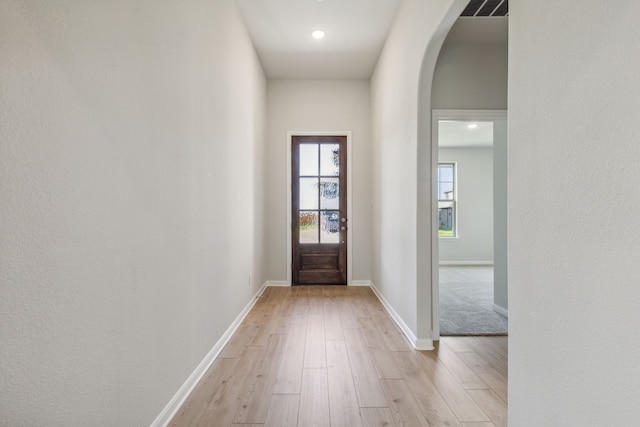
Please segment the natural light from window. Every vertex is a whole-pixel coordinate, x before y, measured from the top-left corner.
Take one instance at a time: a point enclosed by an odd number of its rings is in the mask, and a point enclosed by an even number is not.
[[[439,237],[457,237],[456,222],[456,192],[455,188],[456,170],[456,163],[442,163],[438,164],[438,231]]]

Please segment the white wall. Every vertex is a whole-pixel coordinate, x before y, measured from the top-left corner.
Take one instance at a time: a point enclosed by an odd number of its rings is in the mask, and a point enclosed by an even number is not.
[[[418,345],[430,346],[432,323],[431,308],[431,263],[416,260],[431,260],[431,219],[430,186],[431,182],[430,143],[431,79],[438,53],[447,31],[463,8],[465,1],[441,0],[426,2],[418,0],[406,0],[401,5],[372,78],[373,169],[375,173],[373,180],[373,280],[376,287],[416,339]],[[429,85],[420,85],[425,73],[428,77]],[[422,114],[419,122],[419,109],[428,116],[428,121]]]
[[[441,263],[493,263],[493,257],[493,151],[492,147],[478,148],[440,148],[439,149],[439,162],[456,162],[457,172],[457,238],[440,238],[439,242],[440,254],[439,259]]]
[[[286,151],[288,147],[287,131],[352,131],[352,188],[353,212],[349,213],[352,236],[351,244],[353,260],[352,271],[354,280],[371,280],[371,144],[370,93],[369,82],[362,80],[334,80],[320,81],[298,80],[269,80],[268,85],[268,142],[266,185],[268,192],[266,207],[267,276],[270,280],[283,281],[287,279],[287,266],[291,263],[287,259],[287,176]]]
[[[615,1],[615,7],[605,7],[597,0],[536,1],[512,0],[510,4],[509,91],[509,273],[510,289],[509,386],[509,426],[633,426],[640,420],[640,375],[638,327],[640,323],[640,200],[638,196],[640,147],[638,112],[640,108],[640,56],[636,55],[640,41],[636,17],[640,16],[640,1]]]
[[[505,44],[477,44],[472,41],[465,43],[445,43],[439,56],[433,80],[433,94],[432,98],[433,108],[442,109],[479,109],[496,110],[507,109],[507,47],[505,39]]]
[[[150,425],[265,280],[262,254],[262,149],[267,83],[233,1],[131,2],[59,2],[6,0],[0,3],[1,52],[0,83],[0,236],[0,425],[95,426]],[[248,273],[253,272],[254,286],[248,286]]]

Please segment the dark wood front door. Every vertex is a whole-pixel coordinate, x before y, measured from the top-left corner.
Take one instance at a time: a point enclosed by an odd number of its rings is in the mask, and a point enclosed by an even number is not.
[[[307,284],[331,284],[346,285],[347,277],[347,233],[346,136],[292,136],[292,143],[292,281],[294,285]]]

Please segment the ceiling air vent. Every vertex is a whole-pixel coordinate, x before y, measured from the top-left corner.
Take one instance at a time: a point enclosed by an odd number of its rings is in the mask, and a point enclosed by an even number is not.
[[[468,5],[461,14],[462,17],[495,17],[508,16],[508,0],[471,0]]]

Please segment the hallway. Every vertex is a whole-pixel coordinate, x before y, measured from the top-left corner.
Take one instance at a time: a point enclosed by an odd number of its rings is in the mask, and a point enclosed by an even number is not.
[[[507,426],[507,337],[443,337],[435,352],[414,351],[369,287],[313,286],[308,287],[268,287],[202,380],[171,422],[170,426],[376,426],[389,425],[424,426]]]

